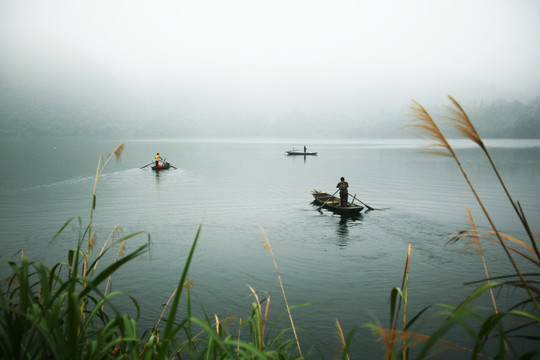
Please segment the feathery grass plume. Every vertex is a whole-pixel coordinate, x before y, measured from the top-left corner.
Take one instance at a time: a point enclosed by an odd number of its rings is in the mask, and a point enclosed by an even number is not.
[[[454,151],[438,126],[428,112],[421,104],[414,100],[412,100],[414,104],[410,107],[411,111],[411,115],[418,121],[408,126],[414,128],[415,132],[422,137],[427,137],[431,142],[427,147],[439,147],[447,150],[448,151],[434,150],[425,151],[431,154],[443,156],[454,156]]]
[[[185,282],[184,281],[183,287],[187,289],[191,289],[194,285],[195,281],[195,279],[190,279]]]
[[[97,166],[92,195],[92,205],[90,215],[90,219],[88,229],[89,237],[91,232],[93,223],[93,215],[95,210],[96,204],[96,190],[99,179],[103,171],[110,160],[113,154],[115,155],[117,160],[119,160],[123,151],[125,146],[123,142],[117,146],[113,152],[107,156],[106,160],[101,167],[102,158],[101,154],[98,161],[98,166]],[[90,248],[88,248],[86,256],[85,263],[88,263],[89,259],[89,252]],[[86,277],[86,272],[82,275]]]
[[[93,249],[96,243],[96,231],[94,230],[91,235],[88,244],[88,248],[89,246],[90,250],[94,250]]]
[[[454,126],[460,134],[474,142],[482,149],[494,171],[506,195],[523,225],[535,250],[536,256],[540,261],[540,252],[538,247],[534,240],[534,237],[532,232],[519,203],[514,201],[501,176],[490,154],[479,135],[467,114],[458,102],[453,97],[449,95],[449,97],[455,108],[450,107],[446,107],[447,112],[450,113],[446,117]]]
[[[519,255],[536,266],[540,266],[540,261],[535,258],[535,251],[533,247],[522,241],[512,236],[503,233],[499,233],[500,237],[509,243],[513,243],[521,248],[515,247],[509,244],[506,245],[509,250]],[[469,230],[462,231],[458,234],[454,235],[447,243],[451,243],[459,241],[460,238],[465,238],[472,237],[470,238],[478,237],[479,240],[486,240],[494,243],[500,245],[500,241],[498,239],[494,239],[490,236],[496,236],[495,232],[491,230],[477,230],[478,234],[475,234],[474,230],[469,229]],[[532,256],[527,253],[528,252],[532,253]],[[486,235],[480,235],[482,234],[488,234]]]
[[[285,292],[279,271],[275,257],[269,242],[269,240],[262,226],[260,228],[264,241],[265,245],[264,250],[269,251],[272,257],[276,271],[280,284],[286,307],[289,317],[291,325],[300,356],[302,357],[302,353],[300,345],[294,324],[291,313],[289,305],[286,297]]]
[[[377,324],[371,324],[365,325],[371,328],[373,332],[379,335],[379,341],[383,342],[386,350],[385,357],[386,360],[397,359],[397,355],[394,350],[394,343],[407,341],[409,348],[415,348],[425,344],[432,339],[431,336],[415,332],[390,329],[385,329],[377,320]],[[444,352],[458,350],[472,353],[472,350],[459,344],[442,339],[437,339],[434,345],[431,346],[429,354],[420,358],[420,359],[429,358]],[[410,357],[405,351],[401,354],[405,359]],[[489,359],[489,357],[482,354],[477,354],[478,356]]]
[[[98,166],[96,170],[96,174],[94,180],[93,194],[92,205],[92,210],[96,209],[95,208],[95,204],[96,200],[95,195],[98,181],[106,166],[110,160],[113,154],[114,154],[117,160],[120,160],[122,152],[123,152],[125,146],[124,143],[119,144],[112,153],[108,155],[103,165],[101,167],[102,158],[103,158],[100,154],[100,157],[98,161]]]
[[[413,113],[421,123],[412,126],[416,127],[420,132],[426,134],[435,142],[430,145],[433,146],[441,146],[447,150],[449,154],[453,157],[457,164],[468,185],[475,197],[490,225],[495,232],[499,241],[503,248],[514,269],[520,278],[522,283],[528,291],[531,298],[534,302],[534,297],[531,292],[533,290],[523,275],[503,240],[496,226],[469,178],[458,157],[435,122],[423,107],[417,102],[413,100],[416,106],[412,106]],[[434,152],[438,155],[446,155],[446,153]]]
[[[486,148],[481,138],[472,123],[470,119],[464,110],[461,106],[452,96],[448,95],[449,98],[454,105],[456,107],[454,108],[445,105],[445,110],[450,114],[444,117],[451,121],[454,126],[460,134],[476,143],[479,147],[486,151]]]
[[[385,351],[385,360],[388,360],[395,357],[394,352],[394,343],[396,340],[396,330],[392,329],[385,329],[382,325],[378,319],[375,319],[375,324],[365,324],[364,326],[371,328],[374,333],[379,335],[378,341],[382,341],[384,345]]]
[[[338,320],[336,318],[336,326],[339,339],[340,343],[340,348],[341,352],[345,351],[346,349],[346,343],[344,335],[340,324]],[[349,360],[349,355],[347,350],[346,355],[346,359]]]
[[[117,146],[117,147],[113,152],[113,153],[116,157],[117,160],[120,160],[121,158],[122,153],[124,149],[125,145],[126,144],[122,143],[121,144]]]

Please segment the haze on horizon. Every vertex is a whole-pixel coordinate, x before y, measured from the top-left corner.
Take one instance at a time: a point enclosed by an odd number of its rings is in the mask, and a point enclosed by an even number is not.
[[[272,126],[272,120],[285,114],[289,120],[297,116],[324,129],[322,123],[335,121],[331,114],[339,113],[367,122],[377,122],[381,113],[404,114],[413,98],[429,106],[445,105],[449,93],[462,103],[486,101],[497,99],[524,100],[540,96],[540,2],[533,0],[446,0],[334,1],[280,0],[269,2],[243,0],[221,1],[75,1],[60,0],[46,1],[4,0],[0,5],[0,77],[9,81],[0,86],[0,96],[5,97],[38,89],[59,89],[59,97],[76,97],[99,103],[103,111],[110,107],[118,117],[137,118],[141,122],[205,122],[205,126],[241,119],[255,126]]]

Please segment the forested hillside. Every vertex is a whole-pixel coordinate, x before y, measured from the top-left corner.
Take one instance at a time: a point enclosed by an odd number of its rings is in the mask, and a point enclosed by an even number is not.
[[[515,101],[511,102],[500,99],[492,103],[468,107],[466,111],[475,124],[480,135],[485,138],[540,138],[540,96],[526,103]]]
[[[111,100],[105,102],[92,96],[86,99],[67,97],[65,91],[38,89],[39,94],[29,92],[25,94],[24,90],[8,93],[4,89],[0,94],[0,135],[19,136],[78,136],[82,135],[136,137],[162,136],[173,137],[275,137],[340,138],[395,138],[413,136],[402,128],[408,123],[407,108],[401,113],[382,112],[367,116],[348,113],[333,113],[307,114],[297,111],[268,116],[264,119],[257,118],[257,114],[244,113],[221,115],[217,125],[211,115],[203,116],[183,114],[181,110],[162,107],[158,107],[154,114],[136,102],[129,106],[129,101],[123,98],[124,104],[116,104]],[[540,138],[540,96],[526,103],[515,101],[511,102],[501,99],[494,102],[463,106],[483,138]]]

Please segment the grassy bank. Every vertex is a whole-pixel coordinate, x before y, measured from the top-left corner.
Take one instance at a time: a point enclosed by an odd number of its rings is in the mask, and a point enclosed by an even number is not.
[[[270,295],[263,296],[252,289],[252,301],[246,305],[249,316],[221,318],[214,314],[193,315],[190,295],[192,280],[189,276],[189,268],[201,234],[200,226],[181,270],[176,287],[151,329],[139,329],[139,316],[145,309],[140,309],[137,299],[118,291],[111,291],[110,282],[116,271],[149,251],[152,245],[150,235],[143,231],[123,236],[116,226],[101,245],[93,228],[97,186],[102,173],[112,158],[120,158],[123,150],[122,144],[106,157],[99,159],[95,177],[88,222],[75,218],[68,220],[60,229],[52,241],[65,232],[75,229],[76,240],[65,261],[49,267],[26,258],[22,249],[19,256],[1,259],[2,271],[11,275],[1,281],[0,313],[0,359],[196,359],[235,358],[293,359],[318,358],[319,354],[311,345],[302,343],[294,323],[294,309],[307,304],[289,304],[275,257],[263,229],[264,247],[274,265],[285,307],[274,322],[269,323]],[[540,253],[538,249],[539,233],[533,233],[519,202],[514,200],[506,188],[489,153],[464,110],[450,97],[451,105],[447,110],[447,119],[463,135],[477,144],[492,166],[508,198],[510,208],[523,226],[526,239],[520,239],[501,233],[493,221],[459,159],[437,124],[420,104],[413,103],[414,132],[428,137],[433,154],[453,158],[490,224],[489,229],[479,229],[469,210],[470,229],[457,229],[449,243],[462,243],[477,254],[485,272],[485,279],[470,279],[471,293],[458,304],[432,305],[410,315],[408,299],[409,266],[414,249],[411,244],[403,258],[404,266],[402,283],[389,291],[389,323],[357,324],[373,329],[373,338],[357,338],[355,329],[342,329],[338,319],[335,325],[343,346],[335,354],[336,359],[361,358],[363,354],[353,354],[349,351],[351,343],[380,341],[386,359],[463,358],[531,359],[540,357],[540,291],[537,286],[540,278]],[[483,246],[498,246],[514,269],[511,274],[494,279],[489,276],[489,260],[484,257]],[[127,316],[114,305],[116,297],[126,297],[137,311],[135,316]],[[511,293],[512,303],[503,308],[498,302],[497,293]],[[127,242],[137,245],[134,251],[125,253]],[[462,341],[456,343],[450,335],[458,332]],[[536,271],[525,273],[521,270],[525,264]],[[481,305],[487,297],[491,306]]]

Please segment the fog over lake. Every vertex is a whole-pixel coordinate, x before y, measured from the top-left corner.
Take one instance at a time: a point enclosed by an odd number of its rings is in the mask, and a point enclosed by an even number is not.
[[[73,2],[61,0],[43,2],[6,0],[0,4],[0,97],[3,113],[1,120],[4,128],[15,122],[28,122],[27,126],[52,122],[59,133],[71,134],[87,127],[100,128],[103,136],[117,130],[127,135],[148,136],[158,133],[162,136],[304,136],[394,137],[411,100],[415,99],[434,110],[446,103],[448,93],[467,106],[500,99],[526,101],[540,95],[540,47],[537,37],[540,32],[540,4],[535,0],[503,1],[347,1],[226,1],[179,2],[175,1],[91,1]]]

